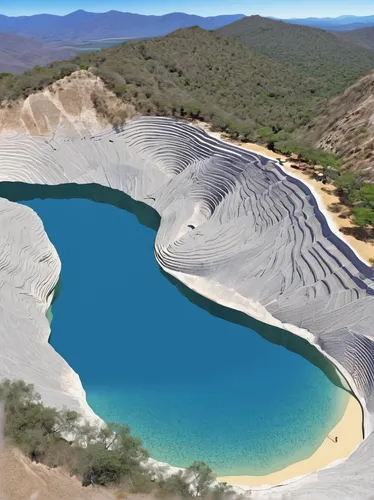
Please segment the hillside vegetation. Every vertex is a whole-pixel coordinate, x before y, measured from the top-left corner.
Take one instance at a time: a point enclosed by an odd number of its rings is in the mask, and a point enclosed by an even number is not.
[[[82,55],[71,61],[59,61],[46,68],[37,67],[19,76],[0,75],[0,103],[12,113],[16,105],[9,103],[49,87],[52,101],[54,92],[60,97],[60,90],[67,84],[59,82],[63,78],[72,79],[71,74],[79,69],[88,70],[102,79],[119,102],[131,107],[135,111],[130,113],[114,113],[115,106],[108,106],[108,99],[104,98],[102,88],[92,89],[89,96],[99,116],[117,126],[136,113],[202,120],[212,124],[214,129],[222,131],[234,138],[255,142],[264,142],[280,151],[300,154],[308,161],[338,166],[334,157],[310,149],[311,144],[323,145],[320,140],[323,124],[328,122],[323,110],[332,106],[324,102],[338,66],[333,66],[331,71],[320,71],[318,79],[310,76],[314,72],[291,69],[249,48],[235,39],[224,37],[215,31],[211,32],[195,27],[176,31],[168,36],[123,44],[100,51]],[[321,123],[306,132],[305,128],[315,115],[315,110],[321,105]],[[357,76],[358,68],[351,67],[349,72],[341,55],[335,55],[344,67],[343,75]],[[299,29],[320,35],[321,31],[308,28],[290,25],[290,33],[299,33]],[[347,44],[326,33],[345,48]],[[331,153],[341,152],[327,145]],[[313,67],[317,62],[313,58],[309,64]],[[298,131],[302,131],[296,141],[294,136]],[[374,53],[370,52],[374,65]],[[348,83],[343,79],[339,85]]]
[[[49,68],[37,68],[18,77],[5,77],[0,80],[0,100],[4,101],[27,97],[31,93],[40,90],[80,68],[89,69],[103,79],[112,90],[122,99],[133,104],[140,113],[147,114],[197,118],[212,122],[215,127],[241,137],[254,140],[260,135],[262,127],[271,127],[277,132],[281,130],[289,132],[309,121],[313,104],[316,100],[314,82],[249,49],[235,40],[223,38],[215,32],[208,32],[196,27],[176,31],[168,36],[134,43],[127,43],[98,52],[82,55],[70,62],[56,62]],[[100,95],[95,95],[94,101],[99,111],[105,114],[105,110],[100,101]]]
[[[261,53],[278,62],[297,71],[300,76],[311,78],[315,81],[315,90],[318,96],[327,97],[339,93],[374,68],[374,52],[351,44],[333,34],[319,29],[296,25],[251,15],[217,30],[222,36],[231,37],[241,42],[257,52]]]
[[[159,475],[155,484],[153,474],[144,466],[149,454],[142,446],[142,441],[131,435],[129,427],[114,423],[103,426],[95,426],[83,421],[81,416],[74,411],[66,410],[58,411],[54,408],[44,406],[39,395],[35,392],[34,387],[22,381],[13,381],[5,380],[0,385],[0,399],[4,401],[5,410],[4,414],[5,420],[4,431],[6,443],[17,448],[33,461],[44,464],[52,468],[61,467],[80,478],[82,486],[110,486],[118,488],[123,493],[116,498],[126,498],[125,493],[154,492],[157,496],[190,499],[198,497],[210,500],[221,500],[233,497],[232,489],[224,483],[218,485],[211,469],[203,462],[195,462],[188,468],[166,478]],[[190,488],[192,482],[194,487]]]
[[[350,31],[337,34],[340,38],[352,44],[363,47],[367,49],[374,50],[374,25],[373,27],[369,27]]]

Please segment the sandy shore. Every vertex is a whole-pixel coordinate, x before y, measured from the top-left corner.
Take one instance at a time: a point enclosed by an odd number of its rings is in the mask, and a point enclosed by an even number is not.
[[[355,397],[350,395],[345,413],[337,425],[331,431],[318,449],[311,457],[293,464],[279,471],[263,476],[228,476],[219,478],[220,481],[239,486],[255,487],[274,486],[284,482],[288,482],[326,467],[338,460],[343,460],[349,456],[363,440],[363,433],[362,428],[363,420],[362,407]],[[274,159],[280,158],[285,162],[282,167],[285,172],[297,177],[310,187],[322,202],[331,222],[339,229],[346,227],[354,227],[349,219],[338,218],[339,213],[334,213],[328,209],[329,205],[339,202],[339,198],[334,195],[332,185],[325,185],[312,179],[306,174],[291,167],[289,159],[283,155],[275,153],[260,145],[249,143],[240,143],[236,141],[229,140],[220,133],[210,131],[209,124],[204,124],[200,122],[192,124],[204,129],[211,136],[227,142]],[[363,242],[351,236],[345,235],[339,231],[339,236],[346,241],[356,252],[362,258],[367,261],[374,256],[374,245],[370,242]],[[334,442],[334,437],[338,437],[338,443]]]
[[[242,143],[241,146],[246,149],[260,153],[273,158],[282,158],[285,162],[282,168],[285,172],[290,174],[298,178],[311,187],[317,192],[325,207],[329,214],[329,217],[334,223],[339,230],[345,228],[351,228],[355,227],[349,218],[342,218],[338,216],[348,212],[343,208],[337,213],[330,211],[328,207],[334,204],[340,205],[340,199],[334,194],[335,190],[334,186],[331,184],[324,185],[316,180],[310,178],[308,174],[291,167],[291,163],[287,157],[270,151],[266,148],[262,146],[250,143]],[[365,242],[339,231],[339,236],[353,247],[360,256],[367,261],[374,258],[374,242]]]
[[[310,178],[308,174],[302,171],[291,167],[292,162],[288,158],[281,154],[270,151],[266,147],[252,143],[243,143],[226,138],[222,133],[210,131],[209,124],[205,123],[197,122],[192,124],[204,129],[209,135],[229,143],[274,159],[281,158],[285,163],[281,167],[285,172],[300,179],[317,193],[319,198],[323,202],[325,209],[329,216],[329,220],[332,221],[339,231],[340,238],[347,242],[357,253],[363,259],[368,262],[370,259],[374,259],[374,242],[365,242],[357,239],[352,236],[344,234],[340,229],[355,227],[349,218],[341,218],[340,215],[347,213],[347,211],[343,206],[339,212],[332,212],[328,207],[334,204],[340,205],[340,200],[334,193],[334,186],[330,184],[324,186],[322,183]]]
[[[343,460],[349,456],[363,440],[363,414],[361,405],[355,397],[349,395],[346,409],[340,421],[330,432],[313,455],[306,459],[295,463],[281,470],[265,476],[227,476],[218,478],[219,481],[245,488],[255,488],[278,485],[285,482],[290,482],[299,477],[309,474],[326,467],[338,460]],[[281,327],[275,319],[262,307],[245,299],[238,294],[218,284],[197,276],[183,275],[183,273],[173,272],[172,274],[180,281],[199,294],[227,307],[241,311],[263,322]],[[294,333],[304,338],[308,338],[306,331],[296,332],[296,327]],[[333,442],[336,435],[338,439],[338,443]]]
[[[263,476],[230,476],[217,478],[219,481],[226,482],[233,485],[254,487],[278,485],[283,482],[302,476],[309,474],[325,467],[337,460],[347,458],[363,439],[361,426],[362,420],[362,410],[360,405],[355,398],[351,395],[343,417],[317,450],[312,456],[304,460],[291,465],[279,471]],[[333,440],[337,435],[338,441],[336,444]]]

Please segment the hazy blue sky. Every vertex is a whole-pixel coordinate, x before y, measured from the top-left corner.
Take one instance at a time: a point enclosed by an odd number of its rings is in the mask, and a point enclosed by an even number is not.
[[[137,0],[54,0],[12,0],[8,2],[1,2],[0,13],[8,15],[27,15],[44,12],[59,14],[65,14],[78,9],[83,9],[94,12],[102,12],[113,9],[128,12],[134,12],[144,14],[162,14],[174,11],[192,13],[206,16],[227,13],[242,13],[247,15],[256,14],[283,18],[294,17],[335,17],[348,14],[359,15],[374,15],[374,0],[327,0],[250,0],[246,1],[242,0],[203,0],[145,0],[141,2]]]

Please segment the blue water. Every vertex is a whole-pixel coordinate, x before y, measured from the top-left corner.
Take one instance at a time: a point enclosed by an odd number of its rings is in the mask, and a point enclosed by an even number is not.
[[[80,376],[90,405],[105,421],[117,421],[129,424],[134,434],[142,438],[152,457],[179,466],[185,466],[196,460],[205,460],[220,475],[267,474],[311,455],[343,414],[348,398],[347,393],[332,382],[320,367],[326,362],[318,353],[302,342],[298,348],[306,351],[303,356],[270,342],[246,326],[226,321],[222,316],[230,317],[230,311],[215,306],[221,318],[206,312],[211,306],[206,299],[200,308],[190,301],[199,300],[195,294],[181,293],[160,271],[153,254],[154,230],[139,223],[133,214],[113,206],[84,199],[35,199],[25,203],[36,211],[43,221],[47,234],[59,253],[62,263],[61,290],[54,304],[51,343]],[[265,334],[281,340],[292,349],[294,337],[274,328],[258,326]],[[312,358],[313,363],[305,359],[307,351]]]

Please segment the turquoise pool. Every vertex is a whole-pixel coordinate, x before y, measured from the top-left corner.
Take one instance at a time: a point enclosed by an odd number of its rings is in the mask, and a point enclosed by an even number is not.
[[[220,475],[263,475],[280,469],[313,453],[343,414],[348,400],[348,393],[340,387],[333,368],[320,354],[305,342],[285,332],[254,321],[242,314],[226,309],[200,297],[161,272],[154,258],[153,247],[157,215],[118,192],[112,193],[106,188],[91,196],[89,188],[32,188],[19,184],[7,197],[28,205],[37,212],[62,261],[62,271],[58,297],[53,304],[51,343],[80,376],[90,405],[105,421],[117,421],[129,424],[134,434],[142,438],[152,457],[179,466],[186,466],[195,460],[204,460]]]

